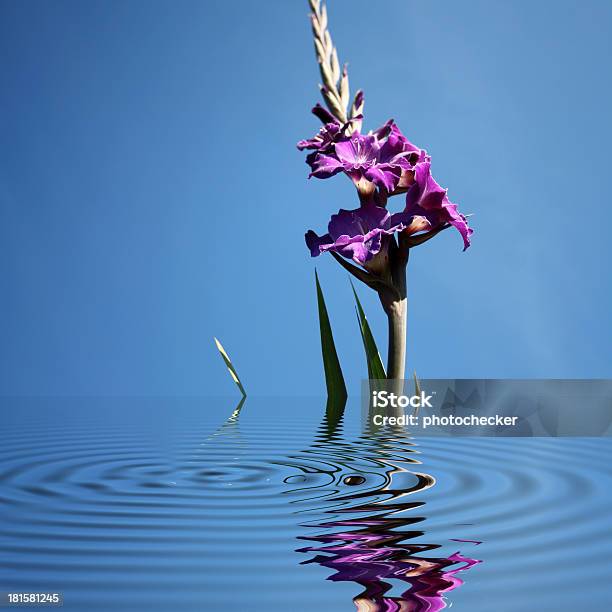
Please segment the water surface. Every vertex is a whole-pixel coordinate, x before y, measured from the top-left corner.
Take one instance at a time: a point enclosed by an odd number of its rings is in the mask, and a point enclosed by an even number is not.
[[[0,591],[62,591],[65,610],[231,610],[256,612],[274,610],[387,610],[432,611],[450,607],[471,612],[607,610],[612,602],[612,542],[610,537],[612,444],[610,438],[414,438],[404,431],[363,432],[358,403],[350,404],[342,418],[325,415],[325,402],[311,399],[269,400],[250,398],[238,412],[230,399],[73,399],[2,399],[0,465],[1,548]]]

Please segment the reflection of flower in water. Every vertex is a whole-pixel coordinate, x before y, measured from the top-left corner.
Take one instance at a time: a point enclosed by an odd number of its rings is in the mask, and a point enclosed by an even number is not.
[[[435,612],[446,607],[445,595],[464,583],[458,575],[481,561],[463,555],[458,551],[448,556],[426,556],[430,552],[440,548],[440,544],[427,544],[415,542],[425,532],[409,528],[425,519],[421,516],[405,516],[408,511],[423,506],[423,502],[413,501],[413,495],[434,485],[435,481],[431,476],[408,471],[401,463],[419,463],[409,455],[415,451],[405,435],[389,437],[387,431],[373,440],[370,434],[366,445],[350,445],[355,463],[376,461],[385,484],[367,487],[372,471],[364,477],[364,471],[346,474],[346,441],[339,442],[343,458],[342,469],[336,476],[331,495],[325,497],[326,502],[336,502],[322,511],[335,517],[330,521],[304,525],[326,530],[322,534],[301,536],[300,539],[318,543],[297,550],[303,553],[316,553],[313,557],[302,563],[316,563],[333,571],[328,580],[356,582],[365,589],[353,599],[359,612]],[[329,464],[332,449],[340,440],[328,438],[325,442],[314,445]],[[406,583],[407,588],[397,595],[389,594],[394,584],[390,581]],[[403,485],[402,481],[407,475],[416,477],[417,484]],[[308,452],[311,460],[313,447]],[[350,514],[345,520],[340,517]]]
[[[299,552],[319,552],[308,562],[316,562],[335,571],[328,579],[334,581],[354,581],[366,589],[354,599],[358,610],[375,612],[402,610],[418,612],[441,610],[446,607],[443,595],[461,585],[463,581],[455,575],[459,572],[467,570],[480,561],[462,555],[458,552],[446,557],[426,557],[421,554],[438,546],[400,543],[404,538],[414,535],[393,531],[400,521],[382,518],[377,520],[360,519],[329,524],[339,527],[357,527],[356,531],[344,531],[312,537],[301,538],[321,542],[330,545],[321,547],[311,546],[300,549]],[[408,588],[398,596],[385,595],[393,586],[385,580],[401,580],[409,584]]]

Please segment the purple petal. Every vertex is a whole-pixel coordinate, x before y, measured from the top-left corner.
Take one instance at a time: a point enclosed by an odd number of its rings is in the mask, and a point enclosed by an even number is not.
[[[320,237],[310,230],[306,235],[306,243],[313,256],[317,256],[320,252],[333,251],[364,266],[378,254],[389,241],[384,237],[407,228],[412,217],[405,211],[391,215],[385,208],[369,204],[354,210],[346,210],[342,209],[330,219],[327,235]]]
[[[445,223],[453,225],[461,234],[464,244],[464,250],[470,246],[470,237],[473,231],[468,225],[465,216],[458,212],[456,205],[450,202],[445,189],[440,186],[431,175],[429,160],[417,164],[414,171],[414,182],[406,194],[406,206],[405,211],[413,215],[424,216],[431,224],[433,230]]]
[[[402,170],[400,166],[394,167],[387,165],[376,165],[365,171],[365,177],[380,187],[383,187],[386,191],[390,193],[394,191],[398,184],[400,179]]]
[[[328,227],[329,234],[336,242],[343,236],[351,237],[363,235],[369,231],[369,227],[364,224],[364,220],[357,213],[358,211],[340,209],[337,214],[332,215]]]
[[[328,228],[329,234],[335,241],[339,240],[341,236],[345,235],[351,238],[358,236],[367,236],[373,231],[380,229],[386,229],[386,222],[389,217],[388,211],[384,208],[373,205],[368,205],[350,211],[342,209],[336,214],[331,217]]]
[[[334,147],[337,158],[346,164],[354,168],[368,166],[375,162],[378,151],[378,146],[374,137],[370,135],[364,136],[355,132],[348,140],[336,143]]]
[[[312,139],[302,140],[297,143],[297,148],[300,150],[309,149],[326,150],[337,140],[343,137],[346,126],[343,128],[336,123],[330,123],[323,126],[319,131]]]
[[[381,141],[387,137],[391,133],[391,129],[394,124],[394,119],[390,119],[379,128],[373,131],[372,133],[376,138],[377,140]]]
[[[347,258],[363,266],[379,252],[381,247],[381,236],[378,234],[367,239],[363,236],[356,236],[352,237],[346,236],[340,236],[336,242],[322,247],[321,251],[334,251]]]
[[[414,155],[416,160],[422,151],[410,142],[401,132],[397,126],[391,121],[388,130],[388,135],[381,148],[379,157],[381,162],[388,162],[399,156],[405,157],[410,155]]]
[[[320,179],[328,178],[344,170],[344,165],[333,156],[316,153],[314,156],[307,158],[307,162],[311,167],[312,171],[310,175]]]
[[[317,103],[312,109],[311,112],[325,124],[332,123],[339,123],[335,117],[327,110],[321,104]]]
[[[385,208],[371,204],[367,204],[352,212],[358,215],[362,221],[363,225],[366,227],[366,231],[370,231],[378,228],[383,229],[387,229],[387,222],[390,216],[388,211]]]
[[[471,244],[470,238],[473,233],[473,229],[468,226],[467,219],[464,215],[458,212],[457,206],[449,201],[448,198],[445,198],[446,202],[445,209],[448,215],[448,222],[456,228],[462,236],[464,244],[464,252]]]
[[[321,140],[316,136],[310,139],[298,141],[297,146],[298,150],[313,149],[319,149],[321,145]]]
[[[309,230],[305,235],[305,240],[307,246],[311,252],[311,257],[316,257],[322,253],[321,246],[331,243],[331,238],[328,233],[322,236],[318,236],[313,230]]]

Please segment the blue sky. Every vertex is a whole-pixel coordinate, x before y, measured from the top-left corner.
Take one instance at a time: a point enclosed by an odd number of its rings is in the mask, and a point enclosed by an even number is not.
[[[0,2],[0,135],[0,230],[2,301],[1,394],[221,395],[235,392],[211,341],[214,334],[223,341],[252,394],[317,394],[323,391],[313,280],[315,262],[324,287],[349,387],[357,393],[364,366],[348,279],[332,258],[311,259],[302,241],[305,229],[323,230],[331,212],[356,205],[353,189],[348,180],[306,181],[307,168],[294,143],[318,129],[309,109],[317,99],[318,78],[304,2],[61,2]],[[423,377],[611,377],[612,297],[609,280],[610,244],[607,225],[612,94],[610,72],[612,5],[608,2],[440,2],[331,0],[329,9],[332,32],[342,60],[349,61],[351,85],[366,90],[366,126],[372,129],[392,115],[410,139],[433,155],[433,173],[464,212],[473,213],[474,246],[462,254],[460,236],[449,231],[412,253],[409,269],[409,365]],[[383,346],[386,325],[374,294],[361,290],[368,316]]]

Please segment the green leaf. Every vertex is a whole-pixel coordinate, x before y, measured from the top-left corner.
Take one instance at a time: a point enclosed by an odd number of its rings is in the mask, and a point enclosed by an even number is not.
[[[246,397],[246,392],[242,384],[237,372],[230,359],[229,356],[222,345],[219,340],[215,336],[214,340],[217,348],[221,356],[225,363],[232,378],[238,387],[243,396]]]
[[[363,327],[361,321],[357,307],[355,307],[355,311],[359,328],[363,343],[365,349],[366,343]],[[367,351],[366,353],[366,357],[368,372],[368,379],[372,380],[372,370],[370,361],[367,357]]]
[[[357,315],[359,324],[368,366],[368,376],[370,380],[382,380],[387,378],[385,369],[380,356],[375,340],[354,286],[350,280],[356,303]]]
[[[330,322],[322,290],[319,281],[317,273],[315,269],[315,275],[319,321],[322,354],[325,376],[328,398],[332,403],[342,403],[346,401],[347,393],[345,382],[336,349]]]

